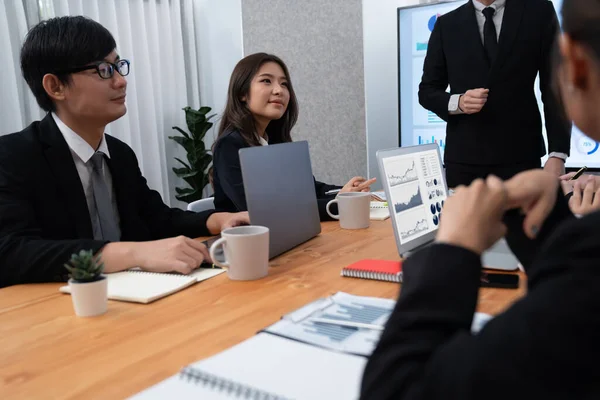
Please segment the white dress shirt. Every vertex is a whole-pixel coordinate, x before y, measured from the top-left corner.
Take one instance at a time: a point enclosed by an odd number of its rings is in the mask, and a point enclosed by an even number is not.
[[[506,0],[495,0],[489,7],[496,9],[493,17],[493,21],[495,26],[498,42],[500,37]],[[476,0],[472,0],[475,9],[475,13],[482,43],[484,43],[484,27],[486,19],[485,14],[484,16],[483,11],[487,6]],[[454,104],[459,104],[460,97],[463,94],[455,94],[451,96],[449,103],[449,112],[452,116],[465,113],[459,107],[454,111],[450,111],[451,105]],[[565,153],[551,152],[548,157],[554,157],[566,160],[568,156]]]
[[[502,24],[506,1],[507,0],[497,0],[489,6],[490,7],[495,9],[495,12],[493,16],[493,20],[495,27],[497,35],[497,39],[499,40]],[[473,4],[476,11],[476,18],[482,42],[484,44],[484,26],[486,19],[483,10],[488,7],[478,1],[477,0],[473,0]]]
[[[70,128],[53,112],[52,116],[63,136],[69,148],[84,191],[90,219],[97,218],[96,213],[92,213],[94,202],[93,191],[91,185],[92,163],[88,162],[96,151],[80,136]],[[111,173],[105,159],[103,159],[103,177],[109,190],[109,194],[114,212],[117,220],[117,224],[120,224],[119,213],[113,186]],[[110,153],[104,135],[97,150],[102,152],[110,159]]]

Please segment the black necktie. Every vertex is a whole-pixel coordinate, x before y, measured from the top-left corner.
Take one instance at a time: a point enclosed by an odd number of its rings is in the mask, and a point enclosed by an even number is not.
[[[486,19],[484,26],[484,47],[489,60],[491,64],[493,64],[497,55],[498,49],[497,33],[493,19],[495,13],[495,9],[491,7],[487,7],[482,11]]]

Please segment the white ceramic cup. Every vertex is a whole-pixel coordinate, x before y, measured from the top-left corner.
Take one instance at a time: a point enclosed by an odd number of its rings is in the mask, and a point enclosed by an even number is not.
[[[348,193],[341,193],[337,195],[337,197],[329,202],[326,207],[326,211],[331,217],[339,220],[341,228],[346,229],[362,229],[370,227],[370,208],[371,194],[367,192],[350,192]],[[339,215],[332,214],[330,210],[330,206],[335,203],[338,204]]]
[[[269,229],[263,226],[249,225],[230,228],[221,232],[221,238],[214,242],[210,248],[210,255],[214,263],[219,266],[226,269],[230,279],[235,280],[255,280],[265,277],[268,273],[269,251]],[[216,257],[216,251],[219,246],[223,246],[225,262],[218,261]]]

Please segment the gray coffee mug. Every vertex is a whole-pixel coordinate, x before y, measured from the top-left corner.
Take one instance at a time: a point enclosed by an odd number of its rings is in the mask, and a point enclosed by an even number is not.
[[[327,203],[326,209],[327,213],[333,218],[340,220],[340,227],[344,229],[362,229],[370,227],[370,208],[371,194],[367,192],[351,192],[347,193],[339,193],[336,198]],[[335,203],[338,203],[339,215],[332,214],[330,210],[330,206]]]
[[[221,238],[214,242],[210,248],[210,254],[213,261],[216,265],[226,269],[230,279],[235,280],[254,280],[263,278],[268,275],[269,252],[269,229],[266,227],[253,225],[228,228],[221,232]],[[216,255],[216,249],[221,246],[224,248],[225,261],[218,261]]]

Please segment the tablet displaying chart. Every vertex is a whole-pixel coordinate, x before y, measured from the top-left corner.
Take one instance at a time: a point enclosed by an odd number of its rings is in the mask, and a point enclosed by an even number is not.
[[[388,185],[389,193],[388,201],[392,206],[393,216],[401,244],[407,243],[437,229],[441,220],[442,207],[447,196],[446,188],[443,178],[442,168],[437,149],[398,155],[383,158],[383,172],[386,178],[384,184]]]
[[[416,7],[404,7],[398,9],[398,25],[399,78],[400,88],[399,94],[400,114],[400,146],[407,146],[431,143],[437,143],[443,156],[445,145],[446,123],[434,113],[422,107],[418,100],[418,89],[422,76],[424,60],[427,52],[429,37],[438,18],[443,15],[463,5],[465,1],[446,1],[431,5]],[[587,137],[575,126],[572,132],[570,156],[566,162],[567,167],[578,168],[585,165],[591,168],[600,168],[600,144]],[[542,117],[544,116],[538,79],[535,86],[535,90]],[[562,0],[552,0],[558,15],[562,4]],[[547,143],[545,125],[543,131],[544,138]]]

